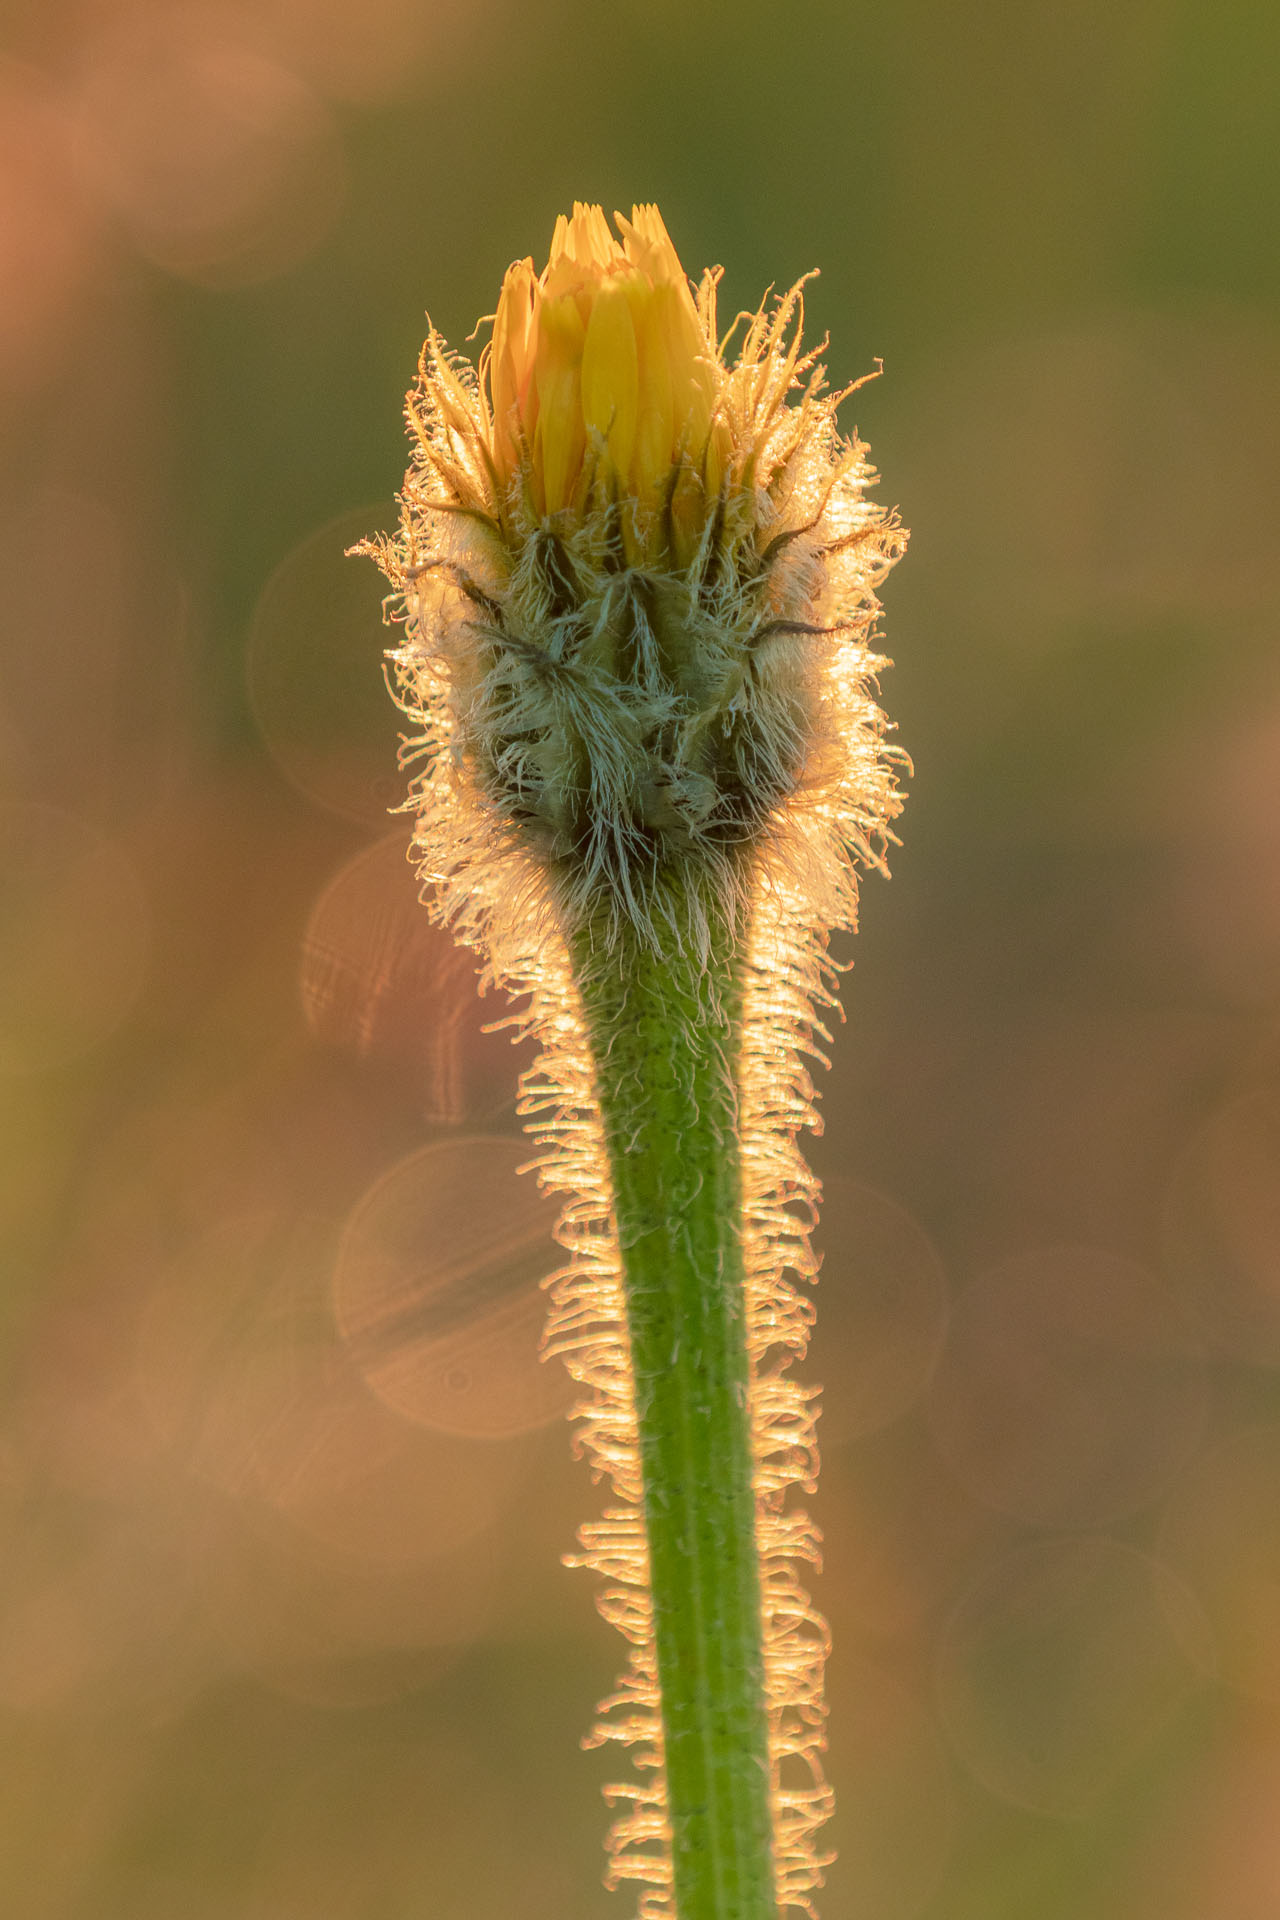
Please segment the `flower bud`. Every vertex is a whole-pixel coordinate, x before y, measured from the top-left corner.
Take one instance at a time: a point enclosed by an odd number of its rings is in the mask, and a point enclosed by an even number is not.
[[[641,205],[610,227],[598,205],[558,218],[546,267],[525,259],[508,268],[478,370],[454,358],[433,331],[407,409],[416,449],[403,489],[400,536],[367,545],[394,584],[407,638],[392,656],[406,711],[421,727],[420,840],[434,874],[461,901],[496,847],[549,895],[565,927],[587,920],[653,937],[664,898],[739,895],[754,861],[777,854],[839,890],[851,853],[873,859],[899,803],[871,680],[881,663],[872,646],[879,583],[906,542],[895,518],[865,498],[874,477],[858,439],[843,439],[816,354],[802,351],[803,283],[746,319],[732,362],[717,335],[715,271],[691,288],[656,207]]]

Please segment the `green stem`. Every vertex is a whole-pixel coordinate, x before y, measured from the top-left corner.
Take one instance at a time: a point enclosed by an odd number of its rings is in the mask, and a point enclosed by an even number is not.
[[[629,931],[607,953],[587,928],[574,941],[574,956],[595,1064],[623,1263],[644,1492],[678,1920],[777,1920],[750,1431],[735,1070],[741,1031],[741,929],[708,897],[713,939],[705,962],[672,932],[655,952]]]

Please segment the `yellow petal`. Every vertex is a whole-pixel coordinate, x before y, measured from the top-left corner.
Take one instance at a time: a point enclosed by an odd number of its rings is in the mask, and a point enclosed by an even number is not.
[[[513,264],[504,278],[494,323],[489,362],[489,373],[495,457],[501,472],[512,472],[517,461],[516,440],[521,428],[527,436],[534,423],[523,417],[525,400],[531,391],[534,300],[536,284],[531,259]]]
[[[624,247],[628,255],[656,280],[662,279],[682,287],[687,285],[682,265],[655,205],[633,206],[631,222],[626,222],[620,214],[615,214],[615,219],[624,236]]]
[[[538,413],[535,435],[535,464],[540,467],[547,512],[555,512],[569,501],[580,469],[585,442],[581,400],[581,364],[585,329],[573,297],[548,298],[545,293],[539,304],[535,367]]]
[[[732,437],[726,421],[718,417],[713,422],[707,438],[703,464],[704,485],[709,503],[720,494],[732,455]]]
[[[574,212],[580,229],[579,259],[586,265],[602,269],[609,268],[622,253],[609,229],[601,205],[579,206]]]
[[[680,298],[680,290],[667,285],[668,291],[660,306],[665,348],[673,385],[673,448],[675,455],[700,460],[715,398],[715,380],[707,347],[691,303]]]
[[[587,430],[597,430],[607,441],[609,463],[624,485],[630,468],[636,432],[639,397],[639,368],[635,328],[627,285],[617,278],[602,285],[593,303],[582,352],[581,377],[583,419]]]
[[[675,451],[675,406],[673,372],[668,349],[668,328],[665,311],[674,297],[669,286],[655,286],[648,299],[635,305],[639,370],[639,400],[631,474],[636,494],[648,505],[660,491],[673,463]]]

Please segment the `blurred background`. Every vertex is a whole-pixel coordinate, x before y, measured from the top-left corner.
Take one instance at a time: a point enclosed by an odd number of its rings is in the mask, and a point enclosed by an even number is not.
[[[870,882],[814,1162],[826,1185],[819,1327],[808,1373],[826,1384],[822,1604],[832,1620],[833,1920],[1272,1920],[1280,1894],[1280,516],[1280,14],[1261,0],[900,4],[676,5],[673,0],[255,0],[216,6],[8,0],[0,74],[0,1325],[0,1905],[27,1920],[604,1920],[631,1907],[600,1889],[603,1757],[576,1746],[622,1655],[560,1554],[601,1499],[569,1452],[563,1380],[535,1360],[551,1210],[527,1179],[512,1101],[521,1056],[413,898],[374,570],[341,550],[388,519],[404,460],[399,413],[429,309],[456,346],[573,199],[657,199],[688,267],[724,261],[727,312],[819,265],[809,309],[839,382],[886,362],[850,407],[915,538],[886,590],[887,704],[917,765],[892,885]]]

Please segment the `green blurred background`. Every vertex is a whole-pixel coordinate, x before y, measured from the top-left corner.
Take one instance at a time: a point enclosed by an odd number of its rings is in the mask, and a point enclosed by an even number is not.
[[[886,362],[850,408],[915,536],[886,593],[887,703],[917,767],[892,886],[870,882],[814,1162],[827,1187],[819,1328],[808,1372],[826,1383],[822,1603],[833,1623],[829,1920],[1272,1920],[1280,1884],[1280,594],[1280,12],[1260,0],[777,6],[439,0],[250,0],[217,8],[10,0],[0,72],[0,1056],[4,1381],[0,1428],[0,1907],[27,1920],[607,1920],[634,1904],[600,1889],[603,1758],[575,1746],[621,1658],[582,1577],[557,1563],[601,1498],[569,1451],[563,1383],[534,1359],[549,1212],[518,1166],[514,1053],[411,894],[375,573],[340,550],[386,520],[404,460],[398,413],[429,309],[457,346],[573,198],[658,201],[687,266],[724,261],[727,311],[819,265],[809,311],[839,381]]]

